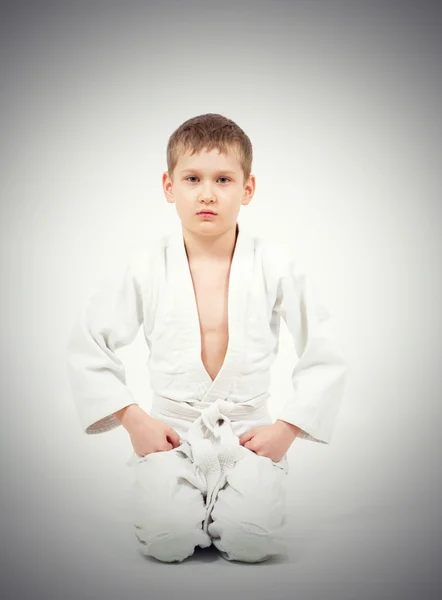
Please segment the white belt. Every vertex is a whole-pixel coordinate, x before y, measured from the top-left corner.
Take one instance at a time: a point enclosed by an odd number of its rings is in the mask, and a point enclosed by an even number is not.
[[[244,449],[240,446],[239,439],[233,432],[228,414],[232,409],[232,403],[225,400],[218,399],[202,411],[200,415],[192,424],[186,433],[187,440],[183,442],[185,446],[185,453],[189,456],[189,450],[194,464],[201,469],[205,476],[207,485],[206,506],[206,518],[203,525],[203,530],[208,531],[209,518],[219,490],[225,483],[226,477],[237,461],[244,457]]]
[[[221,416],[230,418],[234,429],[239,427],[240,432],[234,432],[240,435],[252,427],[272,423],[266,404],[268,394],[264,394],[246,402],[236,403],[220,397],[215,401],[201,401],[193,403],[181,402],[158,395],[154,395],[150,415],[164,421],[182,431],[182,438],[186,439],[187,423],[194,423],[200,416],[207,415],[216,421],[218,412]]]

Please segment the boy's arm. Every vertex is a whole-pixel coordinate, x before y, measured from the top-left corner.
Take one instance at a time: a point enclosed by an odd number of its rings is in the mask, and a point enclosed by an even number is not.
[[[133,271],[131,261],[127,260],[101,280],[79,313],[67,344],[67,368],[74,402],[84,431],[89,435],[104,432],[119,426],[123,422],[113,414],[126,407],[137,404],[126,384],[126,375],[123,363],[116,355],[116,350],[131,343],[134,339],[143,321],[142,301],[139,283]]]
[[[340,404],[343,397],[347,374],[347,366],[343,352],[338,343],[333,328],[333,320],[326,307],[320,302],[316,289],[296,260],[291,256],[279,281],[277,307],[294,340],[298,360],[292,372],[293,397],[287,401],[277,421],[285,423],[300,438],[321,443],[330,443]]]
[[[139,405],[134,403],[123,408],[113,414],[114,416],[121,424],[126,430],[131,431],[134,425],[137,425],[141,419],[144,419],[149,416]]]

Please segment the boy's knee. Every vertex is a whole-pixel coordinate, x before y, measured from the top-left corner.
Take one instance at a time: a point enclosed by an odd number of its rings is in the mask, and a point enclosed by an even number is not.
[[[243,562],[262,562],[272,557],[285,552],[285,546],[282,542],[280,535],[276,532],[268,531],[263,527],[247,521],[242,521],[237,524],[233,524],[225,525],[222,529],[222,534],[212,537],[212,542],[218,549],[223,557],[229,560],[235,560]],[[209,533],[215,534],[215,529],[212,523],[209,527]]]
[[[163,562],[180,562],[194,554],[196,546],[206,547],[211,544],[210,538],[200,529],[182,527],[171,530],[167,530],[148,535],[146,530],[136,525],[136,536],[139,542],[140,551],[144,554],[152,557]]]
[[[222,554],[223,558],[248,562],[261,562],[273,556],[286,553],[286,546],[284,541],[286,526],[286,519],[284,513],[270,510],[252,510],[250,506],[247,512],[244,503],[238,506],[230,505],[230,512],[227,512],[227,505],[219,502],[215,504],[211,516],[212,520],[208,527],[208,531],[214,544]]]

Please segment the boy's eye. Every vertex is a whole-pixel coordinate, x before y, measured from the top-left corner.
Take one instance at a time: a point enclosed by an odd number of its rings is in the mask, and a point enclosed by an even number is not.
[[[188,176],[186,179],[186,180],[193,179],[199,179],[195,176]],[[227,177],[222,176],[220,177],[219,178],[219,179],[223,179],[229,181],[231,180]]]

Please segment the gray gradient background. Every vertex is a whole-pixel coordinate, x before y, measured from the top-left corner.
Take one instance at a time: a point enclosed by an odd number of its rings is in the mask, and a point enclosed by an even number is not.
[[[1,538],[3,598],[197,598],[290,598],[340,600],[439,598],[441,593],[441,418],[440,213],[442,12],[429,2],[279,1],[229,2],[13,3],[2,12],[0,37],[1,75],[1,263],[2,293]],[[350,364],[350,378],[332,443],[328,447],[297,439],[289,451],[291,471],[288,501],[293,538],[287,558],[257,565],[230,564],[212,551],[199,552],[180,565],[161,564],[138,554],[127,506],[132,475],[125,463],[132,450],[127,432],[121,428],[98,436],[84,436],[75,413],[65,370],[65,343],[78,309],[101,274],[116,259],[161,230],[180,225],[173,205],[167,204],[160,187],[168,135],[185,119],[206,112],[219,112],[237,121],[252,139],[257,190],[250,206],[243,208],[239,219],[249,228],[297,250],[334,316]],[[128,382],[138,401],[148,409],[147,350],[140,335],[132,346],[119,351],[127,364]],[[295,356],[289,333],[282,327],[280,354],[274,367],[271,412],[275,413],[290,394],[290,374]]]

